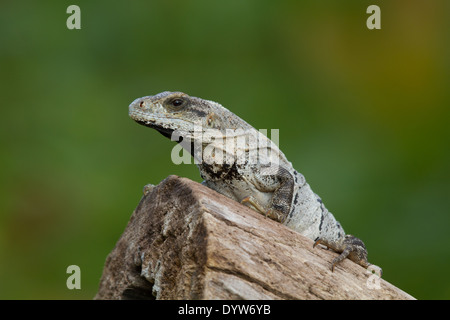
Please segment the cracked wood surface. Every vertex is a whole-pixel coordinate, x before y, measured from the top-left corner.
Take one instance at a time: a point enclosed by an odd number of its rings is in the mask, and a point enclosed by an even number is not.
[[[124,232],[107,258],[96,299],[386,299],[413,299],[413,297],[347,259],[337,266],[334,272],[330,272],[330,263],[337,254],[331,251],[312,247],[313,241],[274,221],[196,182],[170,175],[142,199],[132,215]]]

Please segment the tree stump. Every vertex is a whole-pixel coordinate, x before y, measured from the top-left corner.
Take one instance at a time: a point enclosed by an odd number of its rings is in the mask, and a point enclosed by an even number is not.
[[[112,251],[107,258],[96,299],[414,299],[413,297],[346,258],[332,273],[329,265],[337,253],[317,247],[313,249],[313,241],[290,229],[196,182],[175,176],[169,176],[142,199],[133,213],[125,230]]]

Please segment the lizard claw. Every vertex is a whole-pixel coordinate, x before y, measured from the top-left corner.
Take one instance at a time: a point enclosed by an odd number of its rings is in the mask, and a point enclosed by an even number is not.
[[[313,245],[313,247],[314,249],[317,245],[322,243],[322,239],[320,238],[316,239],[316,240]]]
[[[253,196],[247,196],[241,200],[241,204],[242,204],[253,207],[254,209],[255,210],[265,215],[266,211],[258,202]]]
[[[283,224],[286,220],[288,216],[283,214],[283,213],[275,209],[271,208],[272,209],[267,210],[265,214],[267,218],[267,216],[273,220],[277,221]]]

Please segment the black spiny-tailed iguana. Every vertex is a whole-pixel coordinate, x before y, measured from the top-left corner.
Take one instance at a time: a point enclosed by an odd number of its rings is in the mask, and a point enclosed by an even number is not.
[[[206,186],[234,200],[242,203],[261,213],[314,240],[314,246],[321,244],[341,254],[332,261],[331,270],[346,257],[366,268],[370,267],[381,276],[381,269],[368,263],[366,247],[361,240],[351,235],[346,235],[341,225],[326,208],[319,196],[313,192],[302,174],[296,171],[277,146],[265,136],[243,120],[216,102],[201,99],[179,92],[166,92],[151,96],[136,99],[129,105],[129,116],[138,123],[156,130],[165,136],[179,143],[192,154]]]

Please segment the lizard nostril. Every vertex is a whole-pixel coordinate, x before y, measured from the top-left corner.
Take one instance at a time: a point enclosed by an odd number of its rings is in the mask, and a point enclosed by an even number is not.
[[[139,105],[140,108],[143,108],[144,106],[144,101],[141,101]]]

